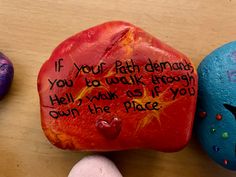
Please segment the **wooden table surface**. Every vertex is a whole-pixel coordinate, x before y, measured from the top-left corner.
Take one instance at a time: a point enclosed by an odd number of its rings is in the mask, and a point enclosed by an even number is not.
[[[42,132],[40,123],[39,102],[36,86],[37,74],[43,62],[48,58],[52,51],[61,41],[75,33],[106,21],[115,20],[121,20],[128,21],[140,27],[189,56],[197,67],[203,57],[217,47],[227,42],[235,40],[236,34],[236,0],[111,0],[40,0],[36,1],[26,0],[0,0],[0,50],[11,59],[15,67],[15,75],[13,85],[7,97],[0,101],[0,177],[66,177],[73,165],[88,153],[65,151],[55,148],[49,143]],[[224,169],[215,164],[201,149],[194,136],[188,147],[178,153],[162,153],[153,151],[135,150],[119,152],[104,153],[115,162],[125,177],[234,177],[235,173]]]

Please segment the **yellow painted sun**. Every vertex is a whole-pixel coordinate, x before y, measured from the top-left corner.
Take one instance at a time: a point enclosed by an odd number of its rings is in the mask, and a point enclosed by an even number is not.
[[[162,114],[162,117],[166,115],[165,111],[162,111],[167,107],[177,101],[175,100],[166,100],[166,92],[168,92],[170,87],[168,87],[160,93],[159,94],[157,97],[153,98],[152,95],[147,93],[147,90],[144,86],[143,96],[140,98],[136,98],[132,100],[139,104],[144,104],[147,102],[158,102],[160,106],[160,110],[153,110],[149,111],[147,115],[142,119],[138,122],[138,127],[137,125],[136,131],[138,131],[148,125],[155,119],[159,122],[159,123],[161,127],[161,118],[160,114]]]

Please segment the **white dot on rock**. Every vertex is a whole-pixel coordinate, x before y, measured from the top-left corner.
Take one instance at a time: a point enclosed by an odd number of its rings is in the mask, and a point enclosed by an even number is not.
[[[121,173],[119,171],[113,162],[105,157],[97,155],[93,155],[85,157],[76,164],[75,165],[71,170],[68,176],[69,177],[122,177]]]

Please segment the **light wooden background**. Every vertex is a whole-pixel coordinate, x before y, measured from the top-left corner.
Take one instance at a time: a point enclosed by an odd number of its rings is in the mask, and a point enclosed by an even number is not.
[[[15,68],[15,75],[13,84],[10,92],[4,100],[0,101],[0,177],[66,177],[73,165],[87,153],[64,151],[53,147],[45,138],[40,125],[39,103],[36,85],[36,78],[41,65],[49,56],[51,52],[61,41],[75,33],[106,21],[113,20],[123,20],[128,21],[142,28],[168,44],[173,46],[193,59],[195,65],[197,66],[201,59],[215,48],[225,43],[236,39],[236,0],[83,0],[34,0],[0,0],[0,51],[4,52],[13,61]],[[105,154],[115,162],[125,177],[234,177],[236,173],[224,169],[213,163],[201,149],[194,137],[189,146],[180,152],[171,154],[140,150],[109,153]]]

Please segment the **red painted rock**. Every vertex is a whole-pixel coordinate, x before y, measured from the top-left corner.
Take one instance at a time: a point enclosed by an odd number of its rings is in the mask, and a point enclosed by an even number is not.
[[[121,150],[135,148],[148,148],[163,151],[176,151],[184,147],[189,141],[191,134],[196,102],[197,92],[197,75],[193,65],[189,59],[184,55],[155,38],[141,29],[131,24],[123,22],[108,22],[81,32],[69,38],[60,44],[53,52],[51,56],[43,65],[39,73],[38,80],[38,90],[40,98],[42,128],[50,142],[58,147],[65,149],[100,151]]]

